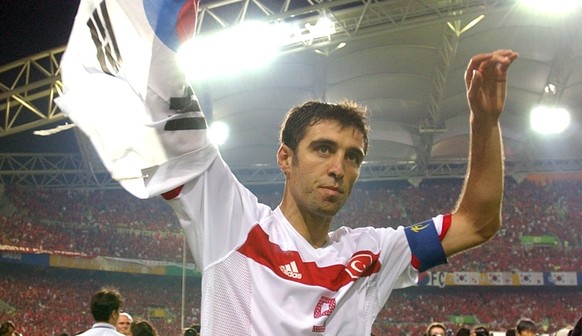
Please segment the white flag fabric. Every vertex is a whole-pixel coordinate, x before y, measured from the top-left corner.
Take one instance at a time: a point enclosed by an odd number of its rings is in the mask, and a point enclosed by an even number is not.
[[[512,285],[512,274],[509,272],[487,272],[487,277],[489,285],[496,285],[503,286]]]
[[[454,272],[454,283],[458,285],[479,285],[480,283],[480,274],[477,272]]]
[[[543,278],[543,273],[541,272],[517,272],[519,280],[520,285],[531,285],[540,286],[544,285]]]
[[[578,285],[577,280],[577,276],[576,272],[550,272],[550,276],[549,278],[551,282],[555,285],[560,286],[574,286]]]
[[[173,189],[199,175],[206,167],[197,166],[197,162],[212,163],[208,158],[217,155],[217,150],[207,141],[205,120],[194,95],[177,65],[175,55],[179,45],[192,37],[195,28],[198,0],[81,0],[69,41],[61,62],[63,94],[55,101],[62,111],[88,136],[109,172],[128,191],[139,198],[147,198]]]

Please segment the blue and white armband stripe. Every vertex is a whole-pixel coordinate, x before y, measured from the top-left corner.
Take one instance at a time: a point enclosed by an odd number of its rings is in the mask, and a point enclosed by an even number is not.
[[[412,253],[412,258],[411,263],[420,273],[438,265],[447,264],[447,259],[441,243],[449,228],[451,223],[451,214],[446,215],[441,215],[429,220],[405,228],[405,234]]]

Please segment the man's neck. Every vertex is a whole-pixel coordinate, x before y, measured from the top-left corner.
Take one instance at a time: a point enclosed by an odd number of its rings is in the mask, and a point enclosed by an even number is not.
[[[309,243],[315,248],[319,248],[326,244],[328,236],[329,230],[331,226],[332,217],[324,217],[302,212],[296,207],[290,206],[283,201],[279,206],[284,216],[300,235],[304,237],[308,243]]]

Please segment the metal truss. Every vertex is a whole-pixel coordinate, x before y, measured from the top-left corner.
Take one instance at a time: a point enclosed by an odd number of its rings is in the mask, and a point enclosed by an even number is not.
[[[288,46],[284,52],[323,48],[352,40],[440,22],[460,27],[462,21],[473,20],[477,15],[510,9],[517,0],[446,0],[438,1],[416,0],[335,0],[331,1],[315,0],[233,0],[203,1],[199,9],[198,34],[211,33],[246,21],[314,23],[321,15],[325,15],[334,22],[336,33],[318,40],[306,41]],[[67,119],[52,101],[62,92],[59,64],[65,47],[60,47],[0,67],[0,138]],[[119,188],[119,184],[111,178],[108,172],[94,164],[81,154],[0,154],[0,183],[69,188]],[[362,168],[360,181],[401,180],[464,177],[467,166],[466,161],[456,160],[435,162],[427,159],[426,162],[386,163],[366,163]],[[506,162],[506,174],[516,176],[531,173],[554,172],[582,172],[582,158],[570,158],[527,161]],[[233,172],[244,185],[278,184],[283,182],[284,178],[277,166],[233,167]],[[441,118],[438,106],[444,81],[438,80],[433,84],[432,103],[428,112],[437,125]],[[437,75],[445,72],[455,49],[456,37],[447,36],[441,51],[442,63]]]
[[[286,21],[315,23],[312,19],[317,19],[321,14],[325,14],[334,22],[341,33],[353,36],[372,27],[380,28],[384,30],[388,28],[412,23],[416,25],[423,22],[431,23],[437,20],[456,20],[472,13],[482,13],[496,9],[508,9],[514,4],[516,0],[457,0],[437,1],[415,0],[334,0],[330,1],[316,0],[287,0],[283,1],[271,0],[221,0],[219,1],[202,1],[199,8],[198,25],[197,29],[199,34],[222,29],[250,20],[257,20],[267,22]]]
[[[199,9],[197,32],[201,34],[209,33],[233,26],[250,20],[274,23],[279,22],[292,22],[298,25],[308,23],[314,25],[321,16],[326,16],[335,24],[336,32],[332,36],[289,46],[288,52],[309,48],[316,49],[330,44],[335,45],[355,39],[408,28],[412,25],[432,24],[436,21],[449,22],[459,22],[465,19],[472,20],[478,15],[497,10],[509,10],[517,0],[454,0],[438,1],[416,0],[334,0],[330,1],[318,0],[222,0],[202,2]]]
[[[250,20],[273,22],[315,23],[321,15],[325,15],[333,21],[337,32],[331,36],[309,41],[305,41],[288,46],[282,53],[288,53],[308,49],[316,49],[376,34],[381,34],[424,24],[429,24],[440,21],[447,22],[457,22],[464,19],[473,19],[476,15],[499,10],[508,10],[516,0],[457,0],[437,1],[415,0],[338,0],[331,1],[313,0],[261,0],[223,0],[203,2],[199,8],[197,34],[206,34]],[[67,118],[52,101],[62,92],[59,63],[65,47],[63,46],[0,67],[0,138],[6,136],[50,124]]]
[[[42,187],[61,188],[115,189],[121,187],[104,169],[88,170],[81,154],[0,154],[0,184],[27,185]],[[394,163],[366,162],[362,167],[359,181],[364,182],[394,180],[415,180],[449,178],[464,178],[467,167],[467,160],[434,161],[424,168],[413,162]],[[529,174],[536,173],[567,172],[582,172],[582,158],[536,160],[532,162],[514,161],[505,161],[505,172],[507,176],[513,176],[520,180]],[[232,167],[233,172],[242,183],[247,186],[260,185],[276,185],[284,182],[284,176],[276,165],[259,165],[247,167]]]
[[[86,164],[81,154],[74,153],[70,154],[53,154],[39,153],[25,154],[21,153],[5,154],[0,154],[0,184],[24,185],[42,187],[69,188],[93,188],[97,189],[114,188],[120,188],[119,184],[113,180],[108,172],[103,170],[97,172],[86,169]]]
[[[66,118],[53,101],[62,91],[62,86],[60,80],[60,59],[65,48],[59,47],[30,57],[26,59],[8,64],[0,67],[0,109],[2,113],[0,117],[0,138],[9,135],[46,125]]]

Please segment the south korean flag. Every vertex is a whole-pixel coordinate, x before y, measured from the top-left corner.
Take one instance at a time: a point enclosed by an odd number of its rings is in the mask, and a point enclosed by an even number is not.
[[[74,24],[67,47],[61,62],[63,94],[55,101],[62,111],[87,135],[113,179],[117,180],[128,191],[139,198],[148,198],[171,190],[194,178],[207,169],[196,161],[209,165],[218,153],[206,138],[206,123],[195,96],[177,65],[176,52],[179,46],[193,36],[195,30],[198,0],[82,0]]]

